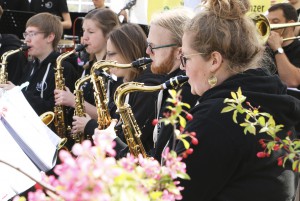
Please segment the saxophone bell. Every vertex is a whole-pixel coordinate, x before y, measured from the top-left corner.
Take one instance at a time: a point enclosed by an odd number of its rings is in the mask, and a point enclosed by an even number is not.
[[[40,114],[40,119],[42,120],[45,125],[49,126],[54,119],[55,114],[53,113],[55,112],[49,111],[47,112],[46,112],[41,115]]]

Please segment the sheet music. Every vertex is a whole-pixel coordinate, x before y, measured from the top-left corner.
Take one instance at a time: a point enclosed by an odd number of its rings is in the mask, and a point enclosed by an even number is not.
[[[40,171],[38,169],[27,156],[18,145],[12,137],[8,132],[4,126],[2,120],[0,120],[0,159],[18,168],[19,168],[39,181],[40,181],[41,177]],[[21,193],[28,189],[36,183],[30,179],[26,176],[10,167],[0,162],[0,200],[7,200],[11,198],[17,194]]]
[[[7,111],[4,116],[6,128],[10,130],[12,134],[17,134],[17,138],[15,135],[18,144],[22,147],[24,152],[31,158],[42,171],[47,171],[54,167],[56,161],[58,149],[57,148],[61,140],[51,129],[42,122],[40,118],[35,112],[25,98],[19,87],[17,87],[5,92],[2,98],[2,106],[6,108]]]
[[[57,148],[61,140],[52,130],[45,125],[29,104],[21,91],[20,87],[17,86],[12,89],[4,92],[0,98],[0,159],[20,169],[32,177],[39,181],[41,178],[41,171],[47,172],[55,166],[57,157],[58,150]],[[35,182],[16,170],[0,162],[0,201],[9,199],[33,186]]]

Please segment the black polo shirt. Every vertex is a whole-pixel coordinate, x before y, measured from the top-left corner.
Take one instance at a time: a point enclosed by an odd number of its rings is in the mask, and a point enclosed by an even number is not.
[[[48,12],[58,16],[62,17],[62,13],[64,13],[69,12],[66,0],[31,0],[30,5],[30,10],[33,12],[39,13],[44,12]]]

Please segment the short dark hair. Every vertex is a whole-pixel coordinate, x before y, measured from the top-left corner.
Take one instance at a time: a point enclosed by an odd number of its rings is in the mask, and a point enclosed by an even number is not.
[[[271,12],[277,10],[282,10],[283,12],[283,14],[287,21],[288,21],[292,20],[296,22],[298,21],[298,17],[296,9],[290,4],[288,3],[278,3],[272,6],[268,9],[268,12]]]

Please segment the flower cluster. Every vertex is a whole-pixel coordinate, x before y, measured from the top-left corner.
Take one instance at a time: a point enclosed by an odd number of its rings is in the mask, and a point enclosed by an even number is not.
[[[264,151],[262,151],[257,153],[257,157],[260,158],[270,157],[271,153],[275,151],[278,151],[283,149],[286,154],[281,156],[277,159],[279,166],[285,167],[285,164],[289,159],[292,163],[292,169],[297,172],[300,172],[300,139],[291,139],[292,131],[288,131],[284,139],[283,139],[278,136],[278,132],[282,130],[285,127],[282,125],[277,125],[272,115],[263,112],[259,112],[260,107],[254,107],[248,102],[246,102],[246,97],[242,95],[241,88],[239,88],[237,92],[231,92],[232,99],[225,99],[224,103],[229,105],[222,109],[222,113],[229,112],[233,111],[233,121],[237,124],[237,114],[246,114],[245,121],[246,122],[240,123],[240,126],[244,127],[244,134],[250,133],[256,135],[258,129],[258,133],[264,133],[268,134],[272,138],[268,139],[260,139],[259,142]],[[245,104],[250,108],[246,109],[242,104]]]
[[[59,153],[60,164],[56,165],[54,169],[56,176],[52,175],[50,176],[44,175],[40,187],[34,192],[28,192],[28,200],[31,201],[43,200],[48,201],[55,201],[59,200],[66,201],[75,201],[94,200],[117,201],[126,198],[130,198],[130,200],[147,201],[154,200],[169,201],[182,199],[181,190],[184,188],[180,186],[179,179],[190,179],[186,172],[186,166],[181,156],[177,156],[175,152],[167,149],[163,152],[162,157],[164,161],[164,165],[160,165],[160,163],[152,158],[143,158],[141,155],[136,158],[130,154],[123,158],[116,160],[114,156],[116,155],[114,148],[115,144],[112,138],[107,135],[98,135],[94,137],[94,145],[88,140],[84,141],[80,144],[75,144],[72,149],[72,154],[62,149]],[[175,110],[171,115],[176,115],[183,110]],[[169,123],[175,125],[177,120],[171,119]],[[15,197],[14,201],[20,201],[25,198]],[[185,126],[185,120],[180,119],[181,126]],[[178,97],[174,91],[172,91],[173,97]],[[179,100],[176,106],[183,104]],[[180,134],[176,132],[176,136],[180,137]],[[196,139],[193,132],[191,136]],[[172,107],[168,108],[173,111]],[[193,118],[190,114],[189,118]]]
[[[190,138],[190,140],[193,145],[197,145],[198,144],[198,140],[196,137],[196,133],[194,132],[189,132],[181,133],[183,132],[185,127],[186,127],[187,121],[189,121],[193,120],[193,116],[186,110],[190,109],[190,105],[181,101],[181,90],[177,91],[173,90],[169,90],[170,97],[166,101],[170,103],[170,105],[166,107],[167,112],[164,112],[164,114],[165,118],[159,119],[161,120],[155,119],[153,120],[153,124],[158,124],[156,123],[162,122],[165,124],[179,125],[179,129],[175,126],[173,126],[174,132],[174,139],[182,141],[185,147],[186,151],[182,153],[182,157],[185,158],[189,155],[193,153],[193,148],[190,148],[190,144],[188,140],[185,138]],[[175,145],[175,143],[172,144]]]

